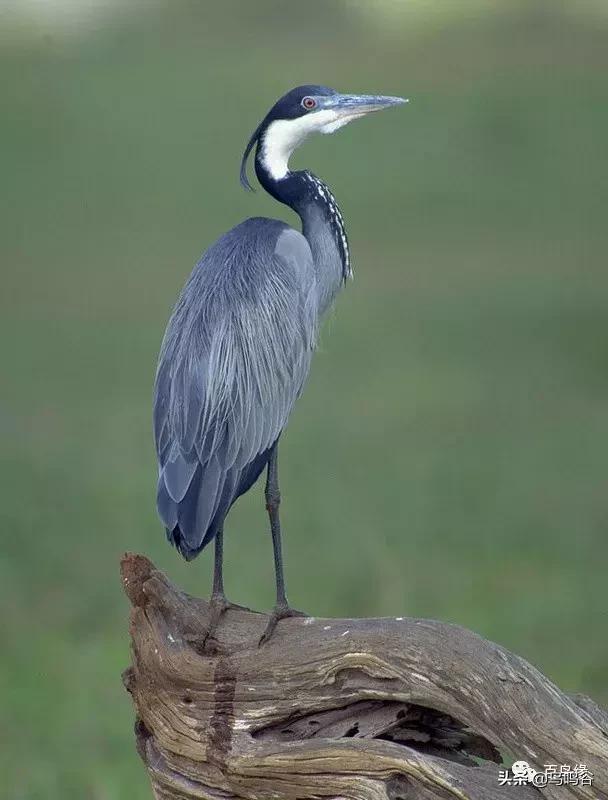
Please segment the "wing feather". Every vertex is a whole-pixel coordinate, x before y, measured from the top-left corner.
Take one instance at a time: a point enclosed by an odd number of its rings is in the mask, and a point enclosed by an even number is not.
[[[212,538],[233,501],[257,479],[267,453],[281,433],[308,374],[317,329],[316,286],[312,257],[306,238],[281,222],[252,218],[231,231],[212,246],[196,266],[179,299],[168,326],[161,351],[155,387],[154,426],[159,468],[158,511],[170,534],[178,527],[182,552],[190,558]]]

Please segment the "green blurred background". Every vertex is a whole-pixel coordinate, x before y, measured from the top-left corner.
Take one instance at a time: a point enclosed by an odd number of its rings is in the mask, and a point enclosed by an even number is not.
[[[0,399],[2,544],[0,567],[1,647],[0,794],[12,800],[147,800],[151,794],[133,745],[131,705],[119,673],[128,664],[127,605],[118,580],[118,558],[126,549],[145,553],[187,590],[205,595],[210,583],[210,552],[186,566],[168,546],[154,508],[156,470],[150,423],[152,385],[158,348],[172,304],[198,255],[222,232],[248,215],[269,214],[296,222],[288,209],[238,188],[239,155],[250,132],[277,96],[300,82],[320,82],[343,90],[408,95],[410,106],[354,124],[333,137],[320,137],[299,150],[295,162],[320,174],[334,190],[348,223],[355,273],[326,328],[309,383],[284,438],[281,461],[288,583],[293,603],[315,615],[420,615],[458,622],[521,653],[567,690],[580,690],[608,703],[606,600],[608,497],[608,279],[605,254],[608,243],[608,15],[605,3],[553,0],[354,2],[346,0],[132,3],[4,1],[1,13],[0,127],[2,279],[0,333],[4,378]],[[260,488],[256,488],[233,509],[227,529],[227,587],[233,600],[264,609],[272,604],[272,562]]]

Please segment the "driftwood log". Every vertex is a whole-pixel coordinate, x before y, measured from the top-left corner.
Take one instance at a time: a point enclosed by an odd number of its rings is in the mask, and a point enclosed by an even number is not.
[[[271,640],[258,647],[268,616],[245,609],[229,609],[212,639],[203,637],[208,603],[180,592],[144,556],[126,555],[122,562],[122,579],[131,604],[132,665],[122,677],[135,705],[137,749],[147,768],[156,800],[231,800],[235,798],[350,798],[358,800],[481,800],[608,799],[608,715],[587,698],[567,696],[525,660],[463,628],[425,619],[289,619],[281,622]],[[586,764],[593,776],[593,785],[500,786],[499,774],[514,759],[524,760],[540,771],[547,764]]]

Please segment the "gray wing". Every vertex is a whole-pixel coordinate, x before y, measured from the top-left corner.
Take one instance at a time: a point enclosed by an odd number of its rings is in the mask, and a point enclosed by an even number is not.
[[[197,264],[179,299],[168,326],[161,350],[155,386],[154,427],[159,466],[158,509],[170,537],[187,559],[193,557],[213,538],[232,502],[255,481],[264,467],[268,452],[281,433],[308,374],[317,328],[316,282],[311,253],[307,241],[300,233],[277,221],[258,218],[243,222],[215,243]]]

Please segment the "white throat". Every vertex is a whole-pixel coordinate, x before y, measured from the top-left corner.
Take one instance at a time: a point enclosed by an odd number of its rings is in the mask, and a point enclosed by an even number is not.
[[[340,116],[334,111],[327,109],[314,112],[293,120],[274,120],[265,131],[261,144],[260,159],[263,165],[274,180],[279,180],[285,177],[289,171],[288,163],[292,152],[313,132],[331,133],[349,122],[354,117]]]

